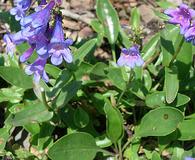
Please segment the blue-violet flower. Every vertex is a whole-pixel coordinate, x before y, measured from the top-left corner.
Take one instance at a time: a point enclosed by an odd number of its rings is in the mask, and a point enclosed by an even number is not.
[[[118,65],[121,66],[127,66],[131,68],[134,68],[136,66],[142,66],[144,62],[140,55],[139,51],[139,47],[136,45],[132,46],[132,47],[128,49],[124,48],[123,47],[122,52],[117,62]]]
[[[169,23],[174,24],[179,24],[180,26],[181,34],[185,34],[184,33],[190,26],[192,18],[195,16],[195,12],[194,10],[189,8],[187,5],[183,4],[181,4],[178,8],[174,9],[168,9],[164,11],[165,14],[169,16],[170,16]]]
[[[64,40],[64,35],[62,25],[62,20],[60,16],[58,15],[56,18],[55,26],[53,30],[52,39],[51,37],[50,44],[48,46],[48,52],[51,57],[51,63],[55,65],[60,65],[62,63],[63,59],[68,63],[71,63],[73,59],[71,52],[69,48],[70,44],[71,46],[73,42],[71,39],[68,39]]]

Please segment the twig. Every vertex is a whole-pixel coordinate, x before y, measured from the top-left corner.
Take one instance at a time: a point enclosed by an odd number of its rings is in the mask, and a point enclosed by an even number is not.
[[[79,21],[81,21],[87,24],[91,24],[90,23],[92,19],[87,17],[87,14],[82,15],[82,16],[73,12],[69,10],[62,9],[61,11],[62,15],[73,19]]]

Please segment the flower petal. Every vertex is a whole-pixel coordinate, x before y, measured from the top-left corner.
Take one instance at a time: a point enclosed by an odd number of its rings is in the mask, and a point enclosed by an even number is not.
[[[67,63],[71,63],[73,61],[73,57],[71,52],[70,49],[67,48],[66,50],[65,48],[62,54],[64,59]]]
[[[58,56],[57,56],[54,54],[52,54],[51,59],[51,63],[55,65],[60,65],[62,63],[63,59],[62,60],[62,55]]]

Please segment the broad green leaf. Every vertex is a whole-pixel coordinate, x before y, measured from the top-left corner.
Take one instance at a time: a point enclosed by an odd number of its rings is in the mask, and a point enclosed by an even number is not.
[[[98,19],[93,19],[95,20],[92,20],[90,24],[94,31],[100,34],[104,34],[104,30],[103,26]]]
[[[141,21],[140,17],[140,13],[138,9],[137,8],[133,8],[131,11],[131,27],[132,25],[133,29],[138,30],[140,27],[140,21]]]
[[[94,75],[100,76],[104,77],[106,75],[104,69],[109,67],[108,66],[108,65],[102,62],[99,62],[95,64],[92,69],[90,73]]]
[[[166,105],[165,96],[165,92],[155,91],[157,92],[155,92],[151,94],[147,94],[146,99],[146,104],[147,106],[152,108],[156,108],[161,106],[161,107]]]
[[[56,98],[54,102],[54,106],[58,108],[60,107],[64,107],[73,97],[74,96],[75,96],[81,85],[81,82],[79,81],[71,81],[69,82],[62,88],[60,93],[58,97]]]
[[[160,154],[155,151],[153,151],[151,160],[161,160]]]
[[[75,51],[74,56],[75,54],[74,58],[74,61],[79,64],[83,61],[84,57],[94,49],[96,45],[97,41],[97,39],[92,39],[88,41],[83,44],[80,48]]]
[[[107,138],[107,137],[103,135],[104,136],[98,137],[96,139],[96,145],[100,147],[101,148],[103,148],[111,146],[112,144],[111,140]]]
[[[110,44],[114,44],[118,37],[120,25],[119,23],[119,19],[116,11],[113,7],[109,0],[98,0],[96,4],[97,8],[96,7],[96,12],[97,16],[103,25],[104,27],[105,35],[108,39]]]
[[[106,114],[106,132],[109,139],[114,143],[115,143],[122,138],[124,130],[123,127],[123,118],[120,112],[116,107],[112,107],[111,103],[106,99],[105,98],[106,104],[105,102],[104,110]]]
[[[53,146],[49,149],[48,153],[49,157],[53,160],[90,160],[94,159],[96,154],[99,150],[100,148],[97,146],[96,145],[95,140],[90,134],[82,132],[77,132],[79,133],[73,133],[65,136],[61,138],[53,144]]]
[[[181,123],[183,120],[183,115],[181,111],[175,108],[173,108],[169,106],[170,107],[160,107],[153,110],[149,112],[142,118],[141,123],[139,127],[138,132],[137,134],[142,137],[153,136],[164,136],[169,134],[176,130],[180,122]]]
[[[165,29],[162,30],[161,35],[160,41],[161,45],[162,52],[163,56],[163,62],[162,62],[164,66],[169,66],[169,64],[171,60],[173,55],[177,49],[178,45],[178,41],[182,40],[181,39],[180,31],[179,28],[172,25],[166,25]]]
[[[156,16],[164,21],[167,21],[171,18],[169,16],[164,14],[165,13],[160,12],[157,8],[156,10],[154,9],[153,11]]]
[[[57,79],[59,77],[61,70],[60,68],[59,70],[59,68],[55,66],[50,64],[46,64],[45,68],[46,72],[54,78]]]
[[[31,123],[39,123],[50,120],[53,116],[53,113],[48,111],[48,109],[41,103],[31,103],[33,104],[28,104],[20,111],[14,114],[11,114],[11,117],[5,121],[7,122],[5,123],[10,124],[16,126],[22,126]]]
[[[144,60],[148,60],[152,56],[156,53],[154,52],[157,52],[157,44],[158,44],[160,40],[160,36],[159,33],[156,34],[150,39],[151,40],[147,42],[144,46],[142,50],[143,56],[142,56]]]
[[[180,134],[179,139],[179,140],[184,141],[191,140],[195,140],[195,131],[194,127],[195,123],[195,119],[186,119],[188,120],[184,120],[181,124],[180,123],[178,128],[179,130],[179,136]]]
[[[13,67],[6,67],[0,66],[0,75],[3,79],[9,83],[18,87],[24,88],[25,89],[29,89],[33,87],[32,78],[24,73],[21,69]]]
[[[144,70],[143,76],[144,80],[144,84],[147,90],[149,91],[151,89],[152,85],[152,79],[150,73],[146,70]]]
[[[2,127],[4,128],[0,128],[0,153],[3,151],[7,141],[10,135],[10,132],[9,134],[11,127],[12,126],[7,125],[7,126]]]
[[[122,90],[123,90],[125,89],[127,84],[126,83],[124,75],[121,66],[120,68],[112,67],[108,69],[108,73],[107,76],[111,81],[113,85]]]
[[[165,106],[167,105],[165,98],[165,92],[161,91],[157,91],[151,94],[148,94],[146,97],[146,104],[148,107],[155,108]],[[190,98],[188,96],[178,93],[177,96],[174,101],[170,104],[169,105],[176,107],[182,106],[183,105],[189,102],[190,100]]]
[[[185,41],[181,47],[181,49],[176,58],[176,63],[175,63],[178,69],[178,76],[180,81],[183,80],[184,80],[188,81],[190,73],[189,72],[190,69],[192,64],[192,56],[193,58],[192,53],[193,53],[192,50],[192,45],[190,43],[186,42]]]
[[[79,67],[78,67],[76,71],[74,71],[74,76],[75,74],[76,80],[86,81],[82,78],[85,76],[88,76],[93,66],[93,65],[90,64],[85,62],[82,62]]]
[[[169,103],[169,104],[173,102],[177,95],[177,93],[179,89],[179,83],[178,74],[178,70],[176,66],[170,66],[172,67],[167,68],[169,67],[165,67],[165,81],[164,83],[165,95],[167,103]]]
[[[93,19],[90,24],[93,29],[97,34],[97,45],[100,46],[102,44],[104,36],[106,36],[104,34],[104,30],[103,26],[99,20],[97,19]]]
[[[61,73],[57,79],[55,84],[53,88],[52,87],[52,91],[47,93],[50,98],[54,98],[59,94],[61,90],[65,85],[71,78],[72,77],[72,73],[70,73],[70,71],[66,69],[63,69]]]
[[[159,1],[161,2],[156,2],[161,8],[166,9],[172,7],[176,7],[176,5],[173,5],[173,3],[166,1]]]
[[[130,41],[128,36],[125,32],[121,26],[120,28],[119,35],[119,39],[123,45],[127,48],[130,48],[132,45],[132,41]]]
[[[79,107],[75,110],[74,115],[74,122],[77,127],[82,128],[83,128],[88,125],[89,121],[89,117],[86,111],[84,110],[80,107]]]
[[[24,124],[24,129],[30,133],[30,134],[35,135],[39,133],[40,132],[40,128],[39,124],[35,123],[30,123],[25,125]]]

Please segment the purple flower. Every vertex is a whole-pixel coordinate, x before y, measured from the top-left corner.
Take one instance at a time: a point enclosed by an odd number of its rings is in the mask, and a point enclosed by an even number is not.
[[[32,46],[24,52],[20,57],[20,62],[22,62],[22,63],[27,61],[31,56],[33,53],[35,46]]]
[[[186,41],[194,43],[192,44],[195,45],[195,20],[193,24],[185,33],[184,36],[186,40]]]
[[[51,57],[51,63],[55,65],[60,65],[62,63],[63,59],[68,63],[70,63],[74,60],[73,59],[71,52],[69,48],[70,44],[71,46],[73,42],[71,39],[68,39],[64,40],[64,35],[62,25],[62,21],[60,16],[57,16],[56,19],[55,25],[50,43],[48,46],[48,52]]]
[[[118,60],[117,63],[120,66],[127,66],[131,68],[134,68],[136,66],[142,66],[144,62],[140,55],[139,51],[139,47],[136,45],[135,45],[130,48],[129,49],[123,48],[122,51],[121,55]]]
[[[180,8],[173,9],[169,9],[165,10],[165,12],[164,13],[169,16],[170,16],[169,23],[174,24],[179,24],[181,28],[180,27],[181,31],[181,34],[185,34],[184,33],[190,26],[192,18],[195,16],[195,12],[194,10],[189,8],[187,5],[183,4],[182,4],[178,7]]]
[[[189,157],[185,157],[185,159],[183,160],[195,160],[195,158]]]
[[[49,42],[47,38],[44,34],[40,34],[40,36],[39,34],[35,40],[36,48],[36,50],[37,52],[40,57],[44,58],[48,58],[49,57],[47,49],[48,45],[48,41]]]
[[[27,10],[30,6],[31,4],[31,0],[15,0],[14,2],[16,7],[17,5],[17,7],[20,6],[23,10]]]
[[[39,58],[36,59],[34,63],[26,67],[25,72],[27,75],[31,75],[34,74],[34,78],[33,79],[35,83],[39,83],[40,79],[42,78],[45,82],[49,82],[49,78],[44,69],[45,65],[47,61],[47,59],[44,59],[39,57]]]
[[[16,51],[15,46],[16,48],[16,45],[20,44],[25,41],[27,40],[25,39],[24,38],[21,33],[21,31],[18,32],[14,34],[5,34],[3,38],[3,39],[6,44],[6,53],[10,54],[12,57],[15,51]]]
[[[15,7],[10,10],[10,14],[15,16],[15,19],[18,21],[22,19],[25,15],[25,10],[24,10],[20,7]]]
[[[22,27],[22,34],[28,38],[36,34],[38,34],[45,31],[47,27],[47,25],[50,19],[50,12],[54,6],[55,4],[55,2],[54,1],[50,1],[50,3],[43,9],[37,12],[31,14],[21,19],[20,23]]]
[[[16,7],[15,7],[10,10],[10,14],[13,15],[15,15],[15,19],[18,21],[20,20],[25,16],[26,12],[29,8],[31,4],[31,0],[17,0],[16,2],[15,0]]]

